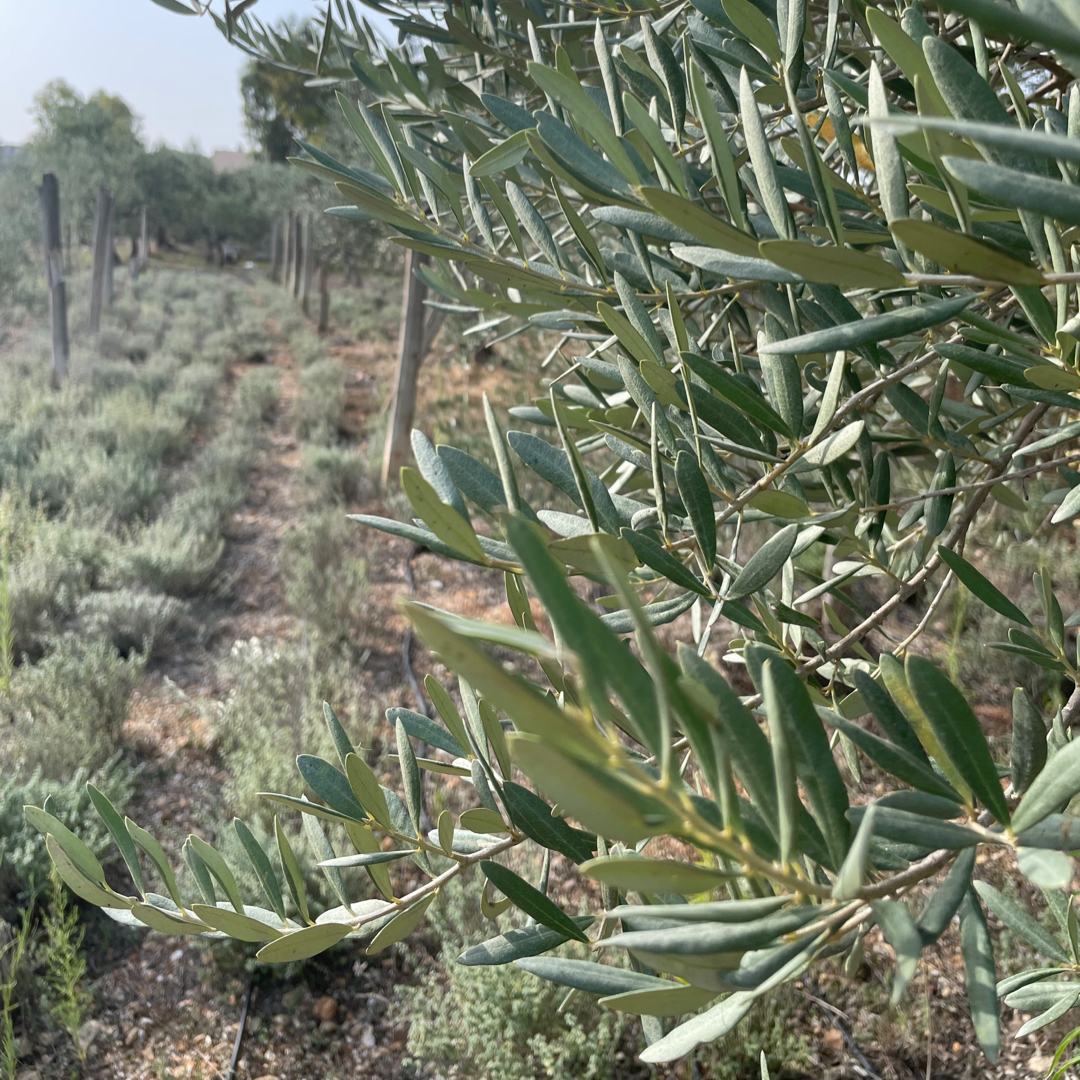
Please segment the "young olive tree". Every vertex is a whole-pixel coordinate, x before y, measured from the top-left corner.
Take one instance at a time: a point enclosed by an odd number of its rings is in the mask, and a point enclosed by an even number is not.
[[[1015,625],[1000,648],[1080,683],[1049,572],[1036,578],[1041,610],[1021,610],[964,557],[965,541],[1000,506],[1012,521],[1069,522],[1080,512],[1077,285],[1080,29],[1073,4],[944,0],[938,5],[739,0],[644,3],[386,3],[402,44],[387,46],[339,0],[322,13],[318,49],[265,32],[251,8],[215,19],[243,50],[340,85],[340,106],[373,167],[360,170],[311,146],[297,164],[336,185],[339,217],[382,221],[400,245],[429,255],[422,279],[453,310],[559,334],[548,395],[500,418],[486,409],[495,470],[461,450],[414,435],[416,466],[400,474],[415,520],[356,519],[450,557],[503,572],[513,627],[402,602],[417,634],[457,678],[457,697],[429,676],[426,687],[441,721],[391,708],[402,783],[385,789],[328,706],[325,714],[341,760],[297,759],[308,795],[266,794],[282,812],[298,812],[339,906],[316,914],[283,829],[271,854],[235,822],[269,907],[246,907],[219,852],[194,835],[183,850],[198,894],[181,893],[155,839],[91,792],[135,881],[135,895],[116,893],[90,850],[43,809],[27,809],[70,888],[118,919],[173,934],[218,933],[259,944],[263,962],[300,960],[349,937],[375,953],[414,931],[449,879],[479,865],[487,911],[515,904],[530,920],[464,953],[462,964],[511,964],[643,1018],[646,1062],[669,1062],[733,1029],[761,997],[832,955],[857,956],[874,925],[897,953],[894,996],[902,995],[924,950],[958,917],[972,1023],[988,1059],[998,1055],[1000,1002],[1036,1015],[1025,1034],[1077,1005],[1079,957],[1070,851],[1080,848],[1080,820],[1067,811],[1080,786],[1077,694],[1048,724],[1023,690],[1015,695],[1011,761],[996,761],[968,699],[916,645],[950,590],[966,590]],[[1042,922],[972,873],[980,851],[993,848],[1046,896]],[[420,770],[471,780],[477,806],[426,827]],[[602,906],[582,916],[545,895],[551,857],[602,885]],[[1042,965],[998,983],[987,909],[1042,955]],[[499,861],[522,843],[545,853],[539,888]],[[885,777],[890,793],[866,805],[852,801],[861,759]],[[655,628],[690,610],[694,637],[669,651]],[[559,509],[524,500],[522,469],[542,477]],[[395,861],[412,860],[427,880],[405,896],[395,889]],[[365,867],[374,899],[346,888],[341,868]],[[592,943],[589,961],[552,954],[572,940]],[[748,672],[738,693],[712,661]],[[543,605],[554,640],[537,631],[531,601]],[[513,671],[498,656],[523,654]]]

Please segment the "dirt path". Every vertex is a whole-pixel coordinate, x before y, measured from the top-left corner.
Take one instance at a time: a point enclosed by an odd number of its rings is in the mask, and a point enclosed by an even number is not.
[[[289,351],[279,345],[268,360],[281,371],[281,403],[264,429],[244,502],[232,519],[219,580],[225,583],[222,600],[206,603],[202,642],[159,663],[133,697],[123,739],[143,764],[143,783],[130,814],[157,835],[177,864],[184,837],[192,831],[212,840],[206,825],[223,815],[221,788],[229,777],[215,752],[213,724],[207,722],[207,706],[229,691],[218,679],[219,659],[238,641],[294,638],[302,632],[301,620],[287,607],[282,569],[283,539],[290,529],[302,527],[310,506],[300,482],[304,450],[293,429],[290,410],[301,390],[299,365]],[[231,1057],[243,998],[250,979],[242,948],[125,931],[106,921],[87,930],[97,1007],[84,1032],[89,1045],[88,1075],[128,1078],[159,1077],[209,1078],[224,1075]],[[341,951],[305,965],[303,970],[256,968],[253,998],[236,1079],[362,1076],[378,1080],[403,1077],[404,1028],[389,1006],[395,984],[414,975],[396,956],[367,959],[359,952]],[[363,664],[356,692],[362,701],[417,707],[403,675],[402,643],[405,626],[392,601],[408,591],[405,564],[413,545],[372,530],[362,538],[369,576]],[[347,367],[343,436],[376,462],[381,447],[366,446],[369,431],[376,430],[394,365],[394,344],[377,339],[329,346],[330,357]],[[503,604],[501,575],[442,560],[415,558],[413,580],[420,598],[460,611],[481,615]],[[422,378],[419,415],[428,418],[450,407],[480,414],[483,383],[437,348],[427,370],[438,370],[438,378]],[[391,516],[374,483],[367,478],[351,511]],[[229,373],[230,386],[255,365],[237,363]],[[431,667],[414,652],[420,675]],[[40,1064],[48,1074],[50,1054]]]

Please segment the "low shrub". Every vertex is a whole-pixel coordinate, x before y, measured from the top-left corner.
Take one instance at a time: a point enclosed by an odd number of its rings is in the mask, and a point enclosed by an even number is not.
[[[25,481],[32,497],[53,514],[68,511],[91,520],[105,521],[116,526],[147,518],[161,493],[163,477],[160,461],[136,451],[110,454],[100,446],[81,445],[77,442],[58,442],[44,449],[32,469],[27,471]]]
[[[136,651],[123,658],[107,640],[87,640],[72,632],[50,641],[48,651],[36,664],[17,667],[12,680],[10,696],[14,720],[2,735],[3,759],[23,769],[40,769],[43,778],[67,778],[79,767],[96,768],[114,752],[126,713],[129,698],[142,673],[146,657]]]
[[[122,563],[119,573],[121,580],[176,597],[187,597],[204,590],[212,580],[225,549],[225,542],[218,529],[218,523],[205,515],[203,521],[196,518],[186,520],[183,514],[184,500],[177,500],[163,518],[154,521],[141,533],[136,543],[122,553]]]
[[[125,804],[133,797],[137,774],[120,753],[114,753],[94,770],[78,765],[61,779],[48,779],[40,767],[32,769],[20,766],[0,771],[0,918],[10,920],[15,909],[46,887],[51,863],[36,831],[26,823],[23,813],[24,804],[43,805],[48,799],[50,812],[67,827],[79,833],[94,853],[104,860],[111,856],[106,828],[92,807],[85,785],[89,781],[117,805]]]
[[[290,335],[289,347],[299,365],[303,368],[307,368],[314,364],[326,361],[326,348],[316,333],[311,330],[306,323]]]
[[[346,703],[341,709],[344,723],[353,714],[350,730],[358,743],[364,735],[348,702],[356,700],[352,663],[346,654],[318,644],[254,638],[235,642],[219,669],[220,682],[231,688],[212,718],[224,762],[232,777],[225,787],[226,800],[235,813],[247,820],[272,820],[272,806],[257,796],[262,791],[289,789],[299,794],[293,762],[298,753],[311,753],[313,745],[325,752],[333,752],[320,706],[324,700]]]
[[[477,882],[470,888],[455,881],[445,892],[437,913],[427,926],[441,946],[436,970],[427,972],[423,985],[396,988],[394,1002],[408,1023],[407,1065],[433,1068],[450,1080],[533,1080],[540,1075],[554,1080],[607,1080],[615,1075],[620,1048],[629,1023],[613,1011],[603,1010],[579,995],[567,1003],[568,990],[538,980],[516,967],[467,967],[456,962],[462,950],[491,936],[495,928],[481,915]],[[514,920],[505,915],[499,921],[505,931]],[[439,983],[439,992],[433,992],[432,982]]]
[[[357,449],[335,446],[314,446],[305,447],[303,479],[317,502],[344,505],[357,502],[365,488],[368,475],[365,455]]]
[[[76,612],[80,629],[87,638],[107,641],[123,656],[139,651],[149,658],[165,648],[187,619],[187,605],[176,598],[132,588],[90,592],[79,601]]]
[[[60,633],[74,614],[80,599],[101,580],[116,550],[117,542],[106,530],[65,520],[54,521],[38,515],[25,518],[17,531],[19,542],[11,553],[9,576],[15,655],[40,656],[48,636]]]
[[[250,371],[237,384],[235,397],[238,422],[246,426],[252,426],[269,419],[278,404],[280,395],[280,371],[273,368]]]
[[[340,510],[325,510],[307,519],[302,525],[286,534],[283,544],[282,560],[286,597],[289,608],[330,641],[355,640],[365,617],[364,598],[367,587],[367,568],[361,553],[359,534]]]
[[[297,436],[301,439],[325,445],[334,445],[338,440],[338,432],[344,412],[344,394],[346,371],[343,365],[336,361],[322,359],[312,364],[301,375],[301,394],[294,403],[293,419]]]

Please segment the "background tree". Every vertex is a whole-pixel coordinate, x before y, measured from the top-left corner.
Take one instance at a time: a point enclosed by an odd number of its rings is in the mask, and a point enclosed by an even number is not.
[[[302,73],[262,59],[251,59],[241,79],[245,125],[263,160],[274,163],[283,163],[297,151],[296,138],[317,142],[327,125],[328,109],[333,100],[331,90],[308,87],[306,76]],[[278,27],[278,32],[303,42],[310,48],[312,44],[312,30],[307,22],[291,27],[285,22]]]
[[[35,96],[33,110],[36,129],[29,143],[37,171],[52,171],[57,174],[63,194],[62,207],[77,244],[89,237],[98,187],[104,184],[112,189],[116,198],[118,233],[129,222],[140,199],[134,173],[136,164],[145,153],[137,119],[128,105],[120,98],[100,91],[86,98],[60,79],[49,83]]]

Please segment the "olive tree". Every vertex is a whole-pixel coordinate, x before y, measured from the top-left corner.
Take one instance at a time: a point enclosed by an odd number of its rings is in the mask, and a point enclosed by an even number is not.
[[[448,309],[557,335],[547,396],[487,419],[492,463],[414,435],[415,466],[400,473],[415,518],[357,521],[503,575],[512,623],[477,621],[405,600],[401,609],[458,684],[425,683],[440,721],[391,708],[401,784],[385,788],[327,705],[338,761],[298,757],[305,792],[266,794],[281,813],[298,813],[339,907],[314,912],[284,830],[268,853],[239,820],[235,829],[264,888],[267,908],[245,906],[223,857],[195,835],[183,849],[197,895],[180,891],[155,839],[91,792],[134,880],[133,895],[113,890],[94,855],[44,809],[27,809],[70,888],[119,919],[174,934],[216,933],[258,943],[263,962],[303,959],[349,938],[375,953],[413,932],[450,878],[479,867],[488,913],[513,904],[529,921],[465,952],[462,964],[511,964],[642,1017],[646,1062],[668,1062],[733,1029],[761,997],[832,955],[857,959],[875,925],[896,953],[895,998],[904,993],[923,951],[957,918],[973,1026],[987,1057],[998,1055],[1000,1002],[1034,1014],[1026,1034],[1077,1004],[1078,932],[1071,885],[1080,824],[1067,807],[1080,788],[1080,741],[1071,737],[1077,694],[1049,722],[1023,690],[1016,692],[1010,760],[995,758],[967,696],[918,646],[950,590],[965,590],[1013,624],[1006,641],[991,644],[1078,683],[1077,660],[1049,570],[1037,576],[1035,606],[1018,607],[964,553],[969,536],[1002,514],[1016,530],[1071,522],[1080,511],[1077,295],[1080,29],[1073,4],[944,0],[938,5],[749,0],[404,4],[384,0],[401,43],[386,45],[340,1],[323,11],[317,49],[264,30],[248,3],[213,18],[242,49],[338,85],[340,106],[370,164],[362,169],[308,145],[298,165],[336,186],[339,218],[382,221],[400,245],[431,257],[418,273]],[[1044,894],[1038,918],[974,874],[979,852],[993,848]],[[1041,965],[998,982],[987,909],[1041,954]],[[471,782],[475,808],[426,821],[421,770]],[[600,885],[601,903],[566,911],[546,894],[551,858]],[[525,881],[502,858],[520,844],[544,853],[540,883]],[[873,769],[889,793],[869,803],[854,799],[860,769]],[[394,863],[414,862],[425,882],[402,896]],[[550,495],[525,501],[524,473],[539,476]],[[346,867],[366,868],[369,893],[345,885]],[[554,951],[570,940],[592,944],[589,961]],[[659,629],[689,611],[689,630]]]

